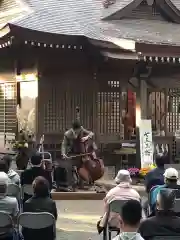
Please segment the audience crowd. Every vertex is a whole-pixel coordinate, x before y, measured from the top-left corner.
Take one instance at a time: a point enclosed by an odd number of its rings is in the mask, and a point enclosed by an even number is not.
[[[38,152],[31,157],[30,161],[31,167],[23,171],[20,175],[11,168],[12,159],[9,155],[5,155],[0,161],[0,212],[6,213],[11,216],[12,219],[15,224],[18,222],[18,216],[22,213],[49,213],[53,215],[55,220],[57,220],[58,215],[55,201],[53,201],[50,194],[52,187],[52,180],[51,173],[43,169],[42,164],[42,157]],[[34,230],[23,227],[21,233],[18,231],[8,232],[8,234],[0,230],[0,239],[7,240],[22,239],[27,240],[34,239],[41,239],[39,238],[50,240],[53,232],[54,232],[54,226],[47,228],[40,232],[38,229]],[[8,191],[12,185],[18,186],[19,192],[19,196],[21,191],[23,196],[23,202],[21,199],[11,195]],[[22,190],[25,189],[25,186],[29,186],[32,190],[30,194]]]
[[[156,163],[157,167],[149,172],[146,176],[145,181],[145,187],[148,197],[147,201],[142,200],[138,193],[131,187],[131,178],[129,172],[125,170],[120,170],[115,179],[117,185],[108,192],[104,200],[105,203],[104,208],[104,213],[97,225],[98,232],[103,234],[107,233],[107,224],[108,226],[108,232],[113,230],[117,232],[117,236],[112,240],[152,240],[156,237],[169,237],[168,240],[173,239],[173,237],[180,237],[180,187],[178,184],[178,171],[173,168],[167,168],[165,171],[164,164],[164,156],[157,156]],[[112,207],[115,200],[117,202],[115,208]]]
[[[178,173],[176,169],[172,168],[164,169],[163,157],[157,157],[156,162],[157,168],[149,172],[146,177],[145,182],[146,191],[148,195],[147,201],[143,202],[138,192],[134,190],[131,184],[132,180],[130,174],[127,170],[120,170],[115,178],[116,186],[107,193],[104,199],[104,212],[97,225],[98,232],[104,234],[107,232],[107,225],[109,230],[114,230],[118,233],[113,240],[151,240],[155,237],[169,237],[170,240],[174,235],[180,237],[180,187],[178,184]],[[36,153],[30,158],[31,167],[23,171],[20,175],[11,168],[12,158],[7,155],[0,159],[0,212],[10,215],[15,225],[18,224],[19,215],[22,213],[50,213],[57,221],[58,215],[55,201],[51,199],[52,179],[51,173],[42,168],[42,158],[40,154]],[[34,239],[39,239],[50,240],[54,230],[54,226],[44,228],[42,232],[40,229],[31,229],[24,227],[19,231],[15,230],[11,232],[0,231],[0,238],[6,240],[22,239],[27,240]],[[16,197],[9,194],[10,185],[14,185],[23,190],[27,185],[31,186],[32,192],[23,192],[23,201]],[[116,202],[116,209],[111,208],[112,203]]]

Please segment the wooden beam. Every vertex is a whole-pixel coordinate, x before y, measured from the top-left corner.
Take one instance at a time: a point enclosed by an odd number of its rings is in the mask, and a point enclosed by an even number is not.
[[[173,46],[165,44],[162,45],[158,44],[154,44],[140,43],[136,43],[136,52],[140,52],[142,56],[157,57],[172,57],[176,58],[180,57],[180,47],[178,46]]]

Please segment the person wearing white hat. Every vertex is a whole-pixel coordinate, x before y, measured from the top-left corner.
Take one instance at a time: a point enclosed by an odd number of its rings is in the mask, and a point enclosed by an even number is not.
[[[132,181],[132,179],[131,179],[129,171],[125,170],[119,170],[114,180],[116,184],[119,184],[123,182],[126,183],[130,184]]]
[[[164,175],[166,184],[167,183],[169,182],[170,179],[170,183],[177,183],[177,181],[179,177],[178,171],[174,168],[170,168],[166,169]]]
[[[19,211],[18,203],[16,198],[15,197],[11,197],[7,196],[7,191],[9,180],[8,175],[4,172],[0,172],[0,211],[3,211],[11,215],[12,217],[16,217],[18,215]]]
[[[129,171],[125,170],[119,170],[114,180],[117,185],[109,191],[104,199],[105,204],[104,215],[101,220],[100,224],[100,227],[103,227],[104,223],[105,223],[106,215],[108,211],[108,204],[113,201],[116,200],[129,200],[131,199],[139,201],[141,200],[141,198],[139,194],[136,190],[132,188],[131,183],[132,182]],[[109,220],[110,224],[114,226],[119,227],[120,222],[119,219],[119,215],[115,214],[116,213],[111,213],[109,217]]]
[[[157,198],[157,196],[161,189],[165,188],[176,189],[177,189],[176,193],[176,197],[179,198],[180,198],[180,185],[178,185],[178,180],[179,176],[178,171],[174,168],[167,168],[165,171],[164,175],[164,179],[165,183],[164,185],[158,186],[153,190],[151,197],[151,206],[155,206]]]

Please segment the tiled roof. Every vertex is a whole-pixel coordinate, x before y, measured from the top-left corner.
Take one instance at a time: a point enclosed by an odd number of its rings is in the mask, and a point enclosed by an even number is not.
[[[103,6],[102,0],[28,0],[29,5],[33,11],[21,19],[12,23],[18,26],[34,30],[58,34],[68,35],[85,36],[89,38],[94,39],[113,42],[113,38],[117,38],[134,40],[138,42],[155,43],[159,44],[178,45],[180,46],[180,25],[161,21],[149,20],[135,20],[125,19],[117,21],[109,21],[101,20],[103,10],[105,10]],[[126,4],[132,0],[115,0],[121,2],[121,8]],[[112,9],[113,5],[109,8]],[[115,2],[114,6],[117,6]]]
[[[171,0],[171,1],[175,6],[176,8],[180,10],[180,1],[178,0]]]
[[[125,1],[116,0],[114,4],[113,4],[107,8],[104,8],[101,13],[102,13],[102,18],[106,18],[106,17],[111,15],[117,12],[118,11],[122,10],[124,8],[134,1],[135,0],[123,0]]]
[[[20,1],[12,0],[4,0],[0,1],[0,27],[3,27],[6,23],[10,21],[13,22],[13,20],[18,18],[18,19],[22,16],[27,15],[27,12],[30,10],[28,6],[27,5]]]

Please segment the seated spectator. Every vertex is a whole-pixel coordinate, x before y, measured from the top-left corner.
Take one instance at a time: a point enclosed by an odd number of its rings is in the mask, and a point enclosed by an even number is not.
[[[33,182],[33,187],[34,195],[29,199],[25,202],[24,207],[24,212],[48,212],[54,215],[54,216],[57,221],[57,213],[56,204],[50,197],[50,193],[49,184],[47,180],[43,177],[40,176],[36,178],[35,179]]]
[[[0,172],[5,172],[7,175],[8,171],[8,167],[7,163],[3,160],[5,159],[0,159]],[[8,179],[8,183],[12,183],[11,179],[9,177]]]
[[[136,200],[129,200],[123,205],[122,210],[120,225],[121,233],[114,238],[113,240],[144,240],[138,232],[139,227],[142,216],[142,208],[140,202]]]
[[[180,236],[180,218],[176,216],[174,211],[173,211],[175,200],[175,194],[174,190],[170,189],[165,189],[165,188],[160,190],[157,197],[156,210],[155,216],[148,218],[143,221],[140,226],[139,231],[142,237],[146,240],[152,239],[153,237],[158,236]]]
[[[156,165],[157,167],[148,172],[145,178],[145,183],[146,191],[148,194],[152,187],[153,187],[157,185],[163,185],[164,183],[164,174],[165,170],[164,167],[165,161],[164,156],[157,156],[156,159]]]
[[[163,185],[157,186],[153,191],[151,197],[150,195],[150,200],[151,206],[155,206],[156,201],[157,197],[158,194],[160,190],[164,188],[177,189],[176,194],[176,198],[180,198],[180,185],[177,184],[178,178],[178,171],[174,168],[170,168],[166,169],[166,170],[164,174],[165,184]]]
[[[12,169],[11,170],[12,158],[11,156],[7,154],[7,155],[4,156],[3,159],[6,163],[7,165],[8,170],[7,174],[12,183],[19,185],[20,185],[20,178],[19,174]]]
[[[100,222],[98,225],[102,228],[103,228],[106,221],[108,209],[108,204],[113,201],[116,200],[129,200],[131,199],[136,200],[140,202],[141,199],[140,196],[137,191],[132,188],[131,183],[132,182],[129,171],[125,170],[120,170],[117,175],[115,179],[115,181],[117,184],[117,186],[111,189],[107,194],[104,200],[105,204],[104,215],[100,221]],[[120,227],[119,214],[115,213],[110,213],[109,219],[109,223],[111,226],[119,228]]]
[[[26,169],[21,175],[21,184],[22,186],[26,184],[32,184],[35,178],[39,176],[41,176],[45,178],[49,182],[50,190],[52,187],[52,180],[51,173],[47,171],[42,168],[42,156],[38,153],[37,153],[31,157],[31,163],[32,167],[30,169]],[[30,195],[26,194],[24,194],[24,201],[25,201],[31,197]]]
[[[52,214],[55,218],[57,221],[57,215],[58,217],[57,211],[56,204],[50,197],[49,183],[48,182],[44,177],[39,176],[34,180],[33,185],[34,195],[24,203],[24,212],[47,212]],[[28,240],[35,239],[42,239],[46,240],[52,239],[51,237],[53,233],[53,228],[49,227],[51,228],[46,228],[42,230],[35,230],[23,229],[23,231],[22,232],[25,240],[30,239]]]
[[[7,191],[8,183],[9,179],[7,174],[4,172],[0,172],[0,211],[2,211],[6,212],[12,216],[14,218],[16,218],[19,212],[19,210],[18,203],[16,198],[7,196]]]

